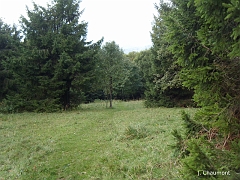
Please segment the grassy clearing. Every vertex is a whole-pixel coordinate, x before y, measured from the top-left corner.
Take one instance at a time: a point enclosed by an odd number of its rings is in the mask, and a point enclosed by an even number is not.
[[[84,105],[78,110],[70,112],[58,113],[28,113],[8,115],[0,115],[0,137],[1,141],[0,148],[0,179],[91,179],[95,180],[100,179],[106,180],[137,179],[181,179],[178,172],[178,166],[172,156],[172,149],[168,146],[174,142],[171,133],[173,129],[182,129],[180,114],[182,108],[160,108],[148,109],[144,108],[141,101],[123,102],[114,101],[114,109],[106,109],[104,103],[98,102]],[[194,114],[194,109],[184,109]]]

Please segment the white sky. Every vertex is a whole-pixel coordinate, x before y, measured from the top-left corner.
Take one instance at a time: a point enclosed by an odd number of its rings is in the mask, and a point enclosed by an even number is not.
[[[153,14],[156,14],[156,11],[154,7],[154,3],[158,4],[160,0],[83,0],[80,4],[80,10],[85,9],[79,21],[85,20],[83,21],[88,22],[88,31],[87,40],[95,42],[104,37],[104,42],[112,41],[114,40],[123,49],[128,51],[131,50],[142,50],[152,45],[150,33],[152,26],[153,18]],[[21,14],[22,15],[26,16],[26,4],[31,10],[32,6],[32,0],[0,0],[0,16],[5,23],[12,24],[14,23],[17,24]],[[52,0],[33,0],[38,4],[45,7]]]

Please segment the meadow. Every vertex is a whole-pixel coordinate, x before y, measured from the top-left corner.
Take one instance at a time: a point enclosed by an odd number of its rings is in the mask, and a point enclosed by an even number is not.
[[[189,108],[144,108],[142,101],[135,101],[127,102],[113,101],[114,109],[106,108],[104,102],[99,101],[94,103],[81,105],[79,109],[73,111],[57,113],[24,113],[4,115],[0,113],[0,180],[15,179],[22,179],[26,180],[39,179],[58,179],[64,180],[72,179],[101,180],[143,179],[154,180],[167,180],[182,179],[179,170],[181,166],[173,155],[173,149],[169,146],[174,145],[174,138],[171,133],[174,129],[183,130],[181,118],[181,111],[184,110],[192,114],[196,110]]]

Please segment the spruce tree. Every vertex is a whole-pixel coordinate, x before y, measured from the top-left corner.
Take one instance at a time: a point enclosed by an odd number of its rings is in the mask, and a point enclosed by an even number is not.
[[[187,89],[182,86],[182,82],[180,76],[179,78],[179,73],[182,67],[176,63],[178,59],[174,55],[169,49],[170,45],[168,38],[168,27],[165,20],[169,15],[170,17],[174,9],[167,3],[162,2],[159,6],[155,4],[155,7],[158,11],[158,15],[154,17],[154,24],[152,28],[152,32],[151,34],[153,45],[151,49],[152,56],[150,60],[151,62],[151,68],[152,74],[148,80],[148,84],[145,92],[146,98],[146,103],[145,101],[146,106],[163,106],[167,107],[180,106],[186,106],[193,105],[191,101],[192,91]]]
[[[0,19],[0,88],[0,104],[2,101],[10,91],[13,87],[13,83],[12,76],[11,72],[8,69],[8,64],[10,59],[14,57],[18,56],[18,50],[20,47],[20,41],[21,37],[20,36],[19,31],[17,31],[16,27],[8,25],[5,23]],[[4,103],[2,103],[0,108],[4,108]]]
[[[196,114],[192,121],[188,121],[185,139],[186,141],[185,146],[188,153],[183,159],[183,173],[184,179],[199,179],[203,178],[222,179],[239,179],[239,171],[240,167],[239,160],[239,130],[240,126],[239,105],[240,100],[239,97],[239,58],[239,28],[239,5],[238,1],[217,1],[211,0],[207,1],[193,0],[172,0],[172,6],[173,10],[170,16],[164,18],[165,23],[168,27],[167,38],[170,44],[169,48],[177,59],[177,63],[182,67],[180,74],[183,85],[194,90],[194,100],[201,109]],[[231,176],[204,176],[198,177],[197,170],[222,171],[230,171]],[[197,124],[199,128],[192,128]]]
[[[38,5],[34,3],[34,10],[27,9],[28,18],[21,17],[21,21],[24,37],[23,47],[21,50],[21,56],[12,60],[12,70],[14,73],[14,78],[17,79],[18,90],[15,95],[8,98],[15,105],[15,109],[33,111],[53,111],[61,108],[64,109],[77,105],[83,101],[83,93],[89,88],[90,82],[94,75],[93,70],[95,66],[95,56],[101,44],[101,40],[94,44],[86,41],[87,29],[87,23],[83,22],[79,22],[82,13],[80,10],[80,1],[76,0],[54,0],[52,4],[48,4],[47,8]]]

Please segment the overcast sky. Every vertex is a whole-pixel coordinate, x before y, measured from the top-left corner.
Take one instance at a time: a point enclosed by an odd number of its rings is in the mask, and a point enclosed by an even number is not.
[[[112,41],[114,40],[123,49],[127,51],[134,50],[142,50],[146,48],[151,46],[151,40],[150,33],[152,25],[153,19],[153,14],[156,14],[156,11],[154,7],[154,3],[158,4],[160,0],[83,0],[80,4],[80,10],[85,9],[81,17],[80,21],[85,20],[83,21],[88,22],[88,31],[87,40],[92,40],[95,42],[104,37],[104,42]],[[16,23],[17,25],[20,15],[26,16],[26,5],[32,9],[32,0],[0,0],[0,16],[5,23],[11,24]],[[47,2],[48,4],[52,0],[33,0],[38,4],[46,7]]]

